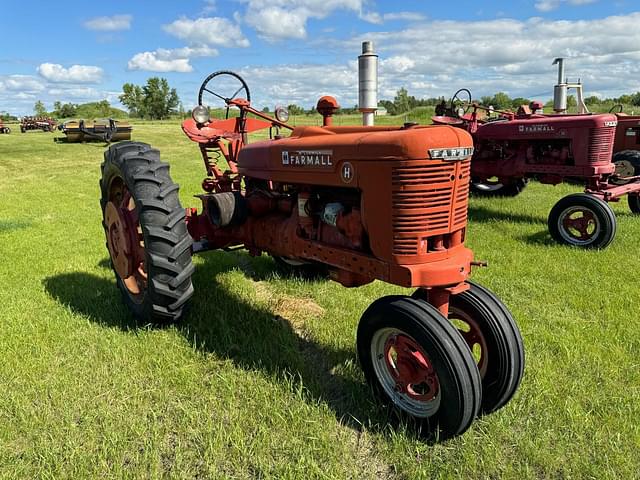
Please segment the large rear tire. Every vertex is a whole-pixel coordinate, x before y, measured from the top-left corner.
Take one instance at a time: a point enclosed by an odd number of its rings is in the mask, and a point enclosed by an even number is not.
[[[616,168],[614,177],[610,178],[610,182],[617,185],[624,185],[630,182],[625,178],[640,175],[640,151],[634,150],[624,150],[614,154],[612,160]]]
[[[364,313],[358,326],[357,339],[358,357],[366,379],[376,395],[402,420],[408,420],[422,436],[442,440],[462,434],[470,427],[479,410],[481,398],[481,381],[478,369],[469,349],[457,331],[439,311],[425,302],[405,296],[388,296],[375,301]]]
[[[194,269],[191,259],[192,240],[186,228],[185,210],[181,207],[178,194],[179,186],[173,182],[169,174],[169,165],[160,161],[159,152],[146,144],[137,142],[122,142],[113,145],[105,152],[102,166],[101,193],[101,207],[108,250],[118,286],[128,307],[135,317],[146,322],[157,323],[175,322],[183,316],[188,301],[193,293],[191,278]]]

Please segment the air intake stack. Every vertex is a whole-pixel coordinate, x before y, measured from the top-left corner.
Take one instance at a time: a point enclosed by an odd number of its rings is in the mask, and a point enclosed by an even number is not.
[[[378,57],[373,50],[373,43],[369,41],[362,42],[362,54],[358,57],[359,89],[359,110],[363,115],[363,125],[368,126],[374,125],[374,116],[377,109],[378,69]]]

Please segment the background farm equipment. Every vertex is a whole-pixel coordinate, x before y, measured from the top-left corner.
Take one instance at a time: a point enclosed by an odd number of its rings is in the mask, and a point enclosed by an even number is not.
[[[82,120],[78,120],[68,121],[58,127],[65,135],[65,140],[70,143],[75,143],[87,141],[95,141],[114,142],[132,139],[131,138],[132,127],[126,122],[119,121],[112,119],[107,119],[88,121]]]
[[[348,288],[379,280],[416,289],[413,296],[394,295],[378,299],[364,312],[357,330],[357,353],[365,375],[377,396],[400,417],[415,423],[420,433],[445,438],[464,433],[479,412],[490,413],[505,405],[513,396],[522,378],[524,356],[521,336],[509,311],[494,294],[467,279],[474,263],[471,251],[464,246],[472,143],[470,135],[453,127],[408,125],[403,127],[332,126],[332,116],[339,106],[333,97],[321,97],[317,109],[323,116],[323,127],[288,127],[286,110],[277,109],[274,118],[251,107],[248,85],[235,73],[222,71],[208,76],[201,86],[193,116],[181,126],[188,137],[198,144],[207,175],[202,184],[201,213],[194,208],[183,209],[166,163],[161,162],[159,152],[142,143],[124,142],[111,146],[105,154],[101,180],[103,223],[112,265],[123,299],[135,316],[149,322],[180,320],[193,293],[191,255],[208,250],[245,248],[253,256],[266,252],[291,268],[321,271]],[[227,113],[225,120],[212,120],[206,98],[222,101]],[[248,134],[268,128],[269,139],[248,144]]]
[[[48,117],[23,117],[20,125],[20,129],[22,133],[26,133],[28,131],[40,130],[46,132],[52,132],[56,125],[56,121]]]
[[[612,162],[614,139],[617,133],[618,119],[614,114],[587,114],[569,115],[559,113],[566,110],[566,89],[579,87],[578,104],[582,104],[581,85],[565,83],[556,84],[554,108],[558,114],[546,115],[541,113],[542,106],[538,101],[520,108],[517,112],[499,111],[472,102],[470,90],[462,89],[455,93],[448,105],[442,103],[433,119],[434,124],[455,125],[468,131],[473,135],[475,147],[471,170],[473,190],[478,194],[512,196],[519,194],[526,186],[528,179],[534,178],[542,183],[554,185],[569,179],[586,184],[585,193],[570,195],[561,199],[551,210],[548,220],[549,231],[554,239],[560,243],[587,248],[604,248],[613,240],[616,230],[616,219],[612,210],[606,202],[618,201],[622,195],[628,194],[629,206],[634,213],[640,213],[640,179],[632,168],[623,169]],[[559,61],[561,76],[564,71]]]
[[[9,126],[4,125],[3,121],[1,119],[0,122],[0,134],[7,134],[11,133],[11,130]]]

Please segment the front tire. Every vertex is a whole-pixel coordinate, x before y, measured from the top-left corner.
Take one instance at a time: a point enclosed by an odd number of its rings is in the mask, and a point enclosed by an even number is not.
[[[632,213],[636,214],[640,214],[640,195],[636,193],[631,193],[627,195],[627,197],[628,205]]]
[[[146,322],[157,323],[175,322],[183,316],[188,301],[193,294],[191,279],[194,269],[191,259],[192,240],[186,228],[185,213],[179,202],[178,187],[169,176],[169,165],[160,161],[159,152],[146,144],[137,142],[122,142],[111,146],[105,153],[100,184],[102,196],[101,203],[107,246],[119,289],[127,306],[135,317]]]
[[[425,302],[403,296],[388,296],[375,301],[364,313],[358,326],[357,339],[358,357],[366,379],[376,395],[402,419],[410,420],[422,436],[443,440],[463,433],[468,429],[479,411],[481,396],[481,380],[476,364],[469,349],[457,331],[439,311]]]
[[[524,346],[518,326],[507,308],[496,295],[489,290],[467,279],[470,288],[462,293],[450,296],[448,320],[455,326],[474,356],[482,381],[481,414],[489,414],[503,407],[514,395],[522,379],[524,368]],[[412,296],[426,302],[429,294],[423,289],[417,289]]]
[[[558,243],[584,248],[604,249],[613,241],[616,231],[616,219],[614,213],[608,204],[599,198],[588,194],[580,193],[566,196],[556,203],[550,212],[548,219],[548,227],[551,235]]]

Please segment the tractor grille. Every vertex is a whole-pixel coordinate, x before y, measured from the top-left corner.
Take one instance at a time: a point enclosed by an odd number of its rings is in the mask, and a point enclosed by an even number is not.
[[[589,145],[588,150],[589,163],[599,163],[603,162],[607,163],[611,160],[613,142],[615,131],[615,127],[603,127],[599,128],[594,128],[590,129]]]
[[[420,165],[396,167],[392,169],[392,189],[393,211],[392,220],[394,235],[393,253],[397,255],[413,255],[426,253],[428,237],[448,233],[463,227],[466,223],[470,168],[470,159],[459,162],[429,161]]]

